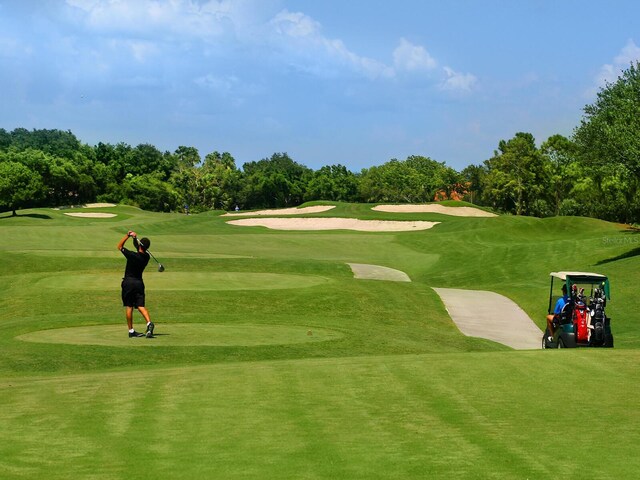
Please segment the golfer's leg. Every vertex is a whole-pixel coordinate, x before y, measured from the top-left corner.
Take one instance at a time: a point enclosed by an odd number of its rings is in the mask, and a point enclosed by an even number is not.
[[[133,329],[133,307],[126,307],[126,318],[129,331]]]
[[[138,309],[139,311],[146,321],[146,323],[148,323],[152,320],[150,320],[150,316],[146,308],[144,307],[138,307]]]
[[[547,315],[546,321],[547,319],[547,325],[550,335],[553,335],[554,333],[553,324],[553,320],[554,316],[552,315]]]

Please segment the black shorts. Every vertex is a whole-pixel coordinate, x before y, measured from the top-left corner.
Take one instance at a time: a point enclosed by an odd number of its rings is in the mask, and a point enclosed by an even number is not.
[[[145,289],[144,282],[139,279],[128,277],[124,277],[121,284],[122,292],[122,298],[123,306],[128,307],[145,307]]]

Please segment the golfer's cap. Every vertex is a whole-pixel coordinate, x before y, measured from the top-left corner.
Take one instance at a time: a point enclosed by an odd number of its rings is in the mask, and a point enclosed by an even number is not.
[[[148,238],[144,237],[139,242],[139,243],[145,251],[149,248],[150,244],[150,240]]]

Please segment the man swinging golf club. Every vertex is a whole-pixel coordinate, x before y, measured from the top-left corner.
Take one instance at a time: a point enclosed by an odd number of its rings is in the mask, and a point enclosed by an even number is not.
[[[149,261],[150,257],[147,251],[150,245],[150,241],[147,237],[138,241],[136,232],[129,231],[127,235],[122,238],[118,244],[118,248],[127,260],[124,276],[121,285],[123,306],[126,307],[126,317],[129,333],[129,337],[144,337],[153,338],[154,325],[145,306],[145,287],[142,276],[143,272]],[[136,332],[133,326],[133,310],[137,308],[146,321],[146,334]],[[129,237],[133,238],[133,244],[137,251],[131,251],[124,247],[126,242]]]

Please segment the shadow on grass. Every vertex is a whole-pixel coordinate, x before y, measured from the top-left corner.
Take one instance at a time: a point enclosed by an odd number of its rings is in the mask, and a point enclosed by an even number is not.
[[[602,240],[607,244],[618,245],[634,245],[635,247],[628,251],[616,256],[598,261],[595,265],[601,265],[633,257],[640,255],[640,238],[636,235],[640,235],[640,229],[631,226],[629,229],[625,231],[623,236],[611,238],[606,237]]]
[[[640,246],[629,251],[614,257],[598,261],[595,265],[601,265],[633,257],[638,256],[640,255]]]
[[[48,215],[44,214],[38,214],[34,213],[26,214],[18,214],[14,215],[10,213],[9,215],[0,215],[0,220],[4,219],[15,218],[28,218],[47,219],[51,219],[52,217]]]

